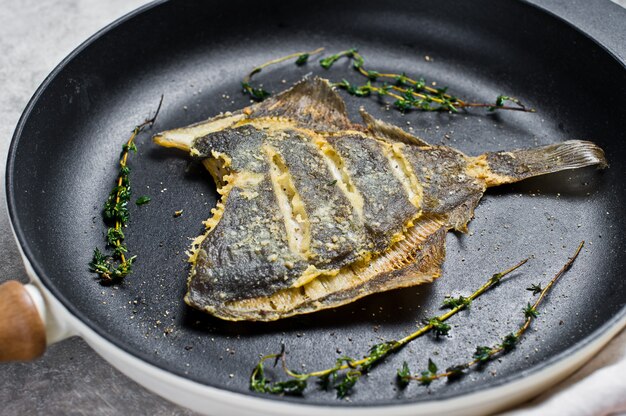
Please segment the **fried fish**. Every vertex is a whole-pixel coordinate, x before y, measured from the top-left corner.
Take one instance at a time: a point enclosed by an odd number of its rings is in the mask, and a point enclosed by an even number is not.
[[[364,124],[353,123],[348,118],[343,100],[323,78],[310,78],[300,82],[287,91],[239,111],[220,115],[200,123],[158,134],[153,138],[158,145],[183,149],[202,161],[215,180],[221,199],[206,222],[206,232],[195,239],[189,252],[192,265],[185,302],[191,306],[226,320],[269,321],[343,305],[370,294],[430,282],[440,276],[445,253],[445,235],[450,228],[463,232],[486,188],[558,171],[592,165],[607,166],[603,151],[592,142],[570,141],[529,149],[485,153],[474,158],[447,146],[431,145],[399,128],[380,121],[361,110]]]

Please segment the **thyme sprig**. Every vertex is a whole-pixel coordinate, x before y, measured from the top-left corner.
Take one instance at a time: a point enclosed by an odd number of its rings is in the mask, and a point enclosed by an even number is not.
[[[475,351],[471,360],[467,362],[449,367],[444,371],[438,372],[436,366],[429,357],[428,371],[423,371],[415,375],[411,374],[408,364],[404,362],[401,368],[397,372],[397,379],[398,383],[401,387],[405,387],[411,381],[416,381],[423,385],[429,385],[435,380],[443,378],[452,379],[462,376],[466,370],[478,365],[486,363],[494,358],[494,356],[508,352],[512,350],[527,331],[534,319],[538,317],[537,309],[557,281],[566,271],[570,269],[584,245],[584,241],[582,241],[563,267],[559,270],[545,287],[540,290],[538,299],[533,303],[529,303],[523,310],[524,320],[520,327],[515,331],[504,336],[501,343],[491,346],[477,346]],[[533,287],[539,287],[539,285],[533,285]]]
[[[388,73],[366,68],[364,58],[354,47],[323,58],[319,60],[320,66],[328,71],[337,61],[344,57],[351,60],[353,69],[366,78],[367,82],[361,85],[353,84],[344,79],[340,82],[331,83],[334,87],[346,90],[349,94],[359,97],[365,97],[375,94],[380,97],[387,96],[394,99],[393,106],[403,112],[413,109],[425,111],[448,111],[457,112],[461,108],[485,108],[489,111],[504,110],[531,112],[536,110],[527,107],[518,99],[505,95],[498,95],[493,103],[469,102],[448,93],[446,88],[437,88],[427,84],[423,78],[415,79],[404,74]],[[311,55],[321,52],[324,48],[320,48],[308,53],[299,52],[269,61],[253,69],[242,81],[243,92],[256,101],[262,101],[272,94],[265,89],[252,87],[251,78],[264,68],[297,57],[295,63],[300,66],[306,63]],[[381,85],[374,85],[377,81]]]
[[[422,78],[415,80],[404,73],[400,74],[392,73],[382,73],[378,71],[368,70],[365,66],[365,61],[363,57],[355,48],[334,55],[338,57],[345,56],[351,58],[353,68],[369,80],[366,84],[356,87],[344,80],[340,83],[334,84],[335,86],[346,89],[348,93],[359,96],[364,92],[374,92],[381,96],[388,95],[396,100],[393,105],[401,111],[405,111],[412,108],[427,111],[450,111],[457,112],[458,108],[477,107],[486,108],[490,111],[503,110],[534,112],[535,110],[527,108],[516,98],[503,95],[499,95],[493,104],[468,102],[447,93],[447,87],[437,88],[427,85],[426,81]],[[382,87],[375,87],[370,83],[380,79],[386,79],[395,83],[391,84],[384,83]],[[515,104],[515,106],[506,106],[506,101]]]
[[[98,274],[103,281],[110,282],[119,280],[128,275],[137,256],[128,254],[128,249],[124,242],[125,236],[122,228],[127,226],[129,218],[129,211],[128,206],[131,195],[130,170],[128,163],[129,152],[137,153],[137,148],[135,142],[136,137],[146,128],[151,127],[155,122],[161,108],[163,96],[161,96],[158,106],[153,116],[134,127],[129,139],[123,144],[119,159],[119,172],[115,182],[116,184],[112,189],[103,208],[103,220],[109,227],[107,231],[107,246],[113,249],[113,254],[105,254],[98,247],[94,251],[92,260],[89,264],[89,271]],[[136,201],[140,205],[148,202],[151,198],[143,196]]]
[[[470,302],[479,297],[492,287],[498,284],[503,277],[511,273],[526,263],[528,259],[525,259],[514,266],[502,272],[494,274],[481,286],[465,299],[470,299],[460,303],[444,314],[428,319],[425,324],[414,332],[398,340],[386,341],[372,346],[363,358],[357,359],[345,356],[337,359],[334,366],[326,369],[307,373],[300,373],[290,370],[286,364],[286,354],[283,346],[280,353],[267,355],[261,358],[251,374],[250,381],[250,389],[260,393],[285,394],[301,394],[307,386],[307,381],[311,378],[317,378],[320,385],[325,389],[332,387],[336,390],[338,398],[345,397],[361,376],[386,358],[417,338],[431,331],[437,336],[447,335],[451,327],[445,321],[469,306]],[[272,381],[265,376],[264,363],[269,360],[274,360],[274,366],[281,359],[283,371],[291,378],[292,384],[285,381]],[[294,379],[298,381],[296,390],[293,383]]]

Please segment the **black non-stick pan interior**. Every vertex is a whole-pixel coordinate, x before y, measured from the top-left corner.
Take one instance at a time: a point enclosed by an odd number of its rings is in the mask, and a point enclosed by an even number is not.
[[[302,398],[266,396],[270,399],[339,405],[367,405],[435,400],[483,389],[530,374],[592,340],[596,334],[624,315],[624,212],[626,71],[618,61],[574,28],[526,4],[513,1],[378,1],[252,2],[233,0],[227,2],[174,1],[153,5],[95,37],[58,68],[29,106],[12,144],[7,177],[11,217],[24,250],[44,284],[78,317],[114,344],[156,366],[205,384],[249,395],[248,377],[260,354],[277,352],[284,342],[291,367],[302,370],[327,368],[341,355],[361,357],[372,344],[410,333],[421,321],[438,313],[444,295],[469,294],[492,274],[531,256],[530,261],[509,279],[451,320],[452,330],[449,337],[424,336],[375,369],[357,385],[349,401],[336,400],[333,393],[310,387]],[[357,46],[372,68],[421,76],[457,94],[478,101],[493,101],[498,94],[513,95],[536,109],[538,113],[470,111],[457,114],[413,112],[404,114],[388,109],[375,98],[359,99],[343,94],[353,118],[359,106],[433,143],[451,146],[469,154],[539,145],[570,139],[593,140],[605,149],[611,167],[603,172],[592,168],[546,176],[487,192],[466,234],[448,233],[444,276],[434,283],[372,296],[344,307],[272,323],[235,323],[221,321],[188,308],[183,302],[188,267],[184,253],[216,202],[215,185],[201,166],[179,151],[159,148],[150,141],[151,133],[188,124],[250,103],[240,92],[240,80],[251,67],[276,57],[323,46],[330,52]],[[138,153],[130,158],[134,197],[149,195],[153,201],[140,207],[132,205],[126,244],[138,258],[133,273],[120,285],[102,286],[87,267],[93,248],[105,246],[101,209],[117,173],[116,159],[132,128],[152,113],[163,94],[163,107],[152,132],[138,137]],[[435,382],[428,388],[414,384],[401,392],[394,383],[396,369],[406,360],[414,370],[425,369],[429,357],[442,368],[469,359],[477,346],[495,344],[520,323],[523,308],[533,295],[524,289],[532,283],[545,283],[559,269],[581,240],[588,242],[576,263],[551,293],[531,331],[513,352],[456,382]],[[313,61],[301,68],[288,63],[257,75],[267,90],[280,91],[310,72],[336,80],[357,78],[344,60],[327,72]]]

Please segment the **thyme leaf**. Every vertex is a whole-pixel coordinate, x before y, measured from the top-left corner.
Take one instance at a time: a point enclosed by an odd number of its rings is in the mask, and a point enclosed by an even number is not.
[[[375,81],[380,77],[380,73],[377,71],[372,70],[368,70],[366,74],[367,78],[371,81]]]
[[[455,380],[459,378],[465,374],[464,371],[468,368],[469,368],[468,364],[457,364],[459,365],[454,365],[450,367],[446,368],[445,372],[446,376],[450,381]]]
[[[428,369],[428,371],[434,374],[436,374],[438,369],[435,363],[429,358]]]
[[[524,315],[527,319],[537,318],[538,317],[538,313],[534,305],[532,305],[529,303],[528,303],[526,308],[523,309]]]
[[[437,338],[448,335],[451,328],[450,325],[444,322],[438,317],[433,317],[428,320],[424,322],[431,327],[433,332]]]
[[[514,333],[510,333],[505,336],[502,345],[501,343],[502,348],[506,351],[509,351],[513,349],[516,345],[519,339],[518,335]]]
[[[271,95],[270,93],[262,88],[256,88],[252,87],[250,83],[246,82],[242,82],[241,84],[244,93],[249,95],[253,100],[258,101],[262,101]]]
[[[141,196],[135,201],[136,205],[140,206],[148,203],[151,201],[151,197],[146,195],[142,195],[144,196]]]
[[[494,111],[500,109],[505,108],[505,104],[507,101],[516,104],[521,110],[526,111],[535,111],[533,110],[526,110],[526,107],[521,103],[519,99],[503,95],[498,95],[495,101],[495,105],[488,106],[488,111]]]
[[[461,295],[462,296],[460,296],[456,298],[449,297],[444,299],[442,306],[442,307],[452,309],[459,307],[464,307],[469,308],[471,305],[471,299],[465,297]]]
[[[492,352],[492,348],[488,346],[477,346],[473,356],[475,360],[477,360],[481,362],[485,362],[489,360],[490,360]]]
[[[389,341],[373,345],[370,349],[368,355],[364,357],[364,361],[359,367],[361,371],[367,371],[376,363],[384,358],[397,347],[397,341]]]
[[[404,113],[405,112],[413,107],[413,103],[404,99],[400,98],[393,103],[395,107],[399,110]]]
[[[401,368],[397,370],[397,383],[401,389],[405,388],[410,383],[410,379],[411,373],[407,362],[405,360]]]
[[[341,381],[335,386],[337,393],[337,398],[342,398],[346,397],[354,386],[361,376],[361,372],[357,371],[348,371],[345,375]]]
[[[123,231],[119,229],[113,227],[109,227],[107,233],[107,244],[110,246],[115,246],[118,241],[120,240],[124,240],[125,237]]]
[[[531,291],[533,295],[535,295],[542,292],[543,290],[543,289],[540,284],[531,284],[531,286],[527,288],[526,289],[526,290]]]
[[[329,56],[320,60],[319,62],[321,67],[325,69],[330,69],[334,63],[342,57],[350,57],[350,58],[354,57],[357,52],[353,47],[352,49],[346,50]],[[356,64],[353,64],[354,68],[356,69],[360,68],[362,64],[358,61],[361,61],[357,59]]]
[[[503,277],[501,273],[497,273],[493,275],[492,276],[490,280],[494,286],[500,283],[500,281],[502,278]]]
[[[425,386],[429,386],[437,377],[437,371],[438,369],[435,363],[429,357],[428,364],[428,370],[422,371],[420,376],[416,378],[420,383]]]
[[[296,378],[284,381],[277,382],[273,382],[266,378],[264,368],[263,361],[261,361],[254,370],[251,376],[250,383],[250,390],[260,393],[282,394],[291,395],[301,395],[307,386],[307,380],[305,379]]]
[[[295,62],[296,65],[301,66],[307,63],[310,56],[308,53],[304,53],[300,55],[299,55]]]

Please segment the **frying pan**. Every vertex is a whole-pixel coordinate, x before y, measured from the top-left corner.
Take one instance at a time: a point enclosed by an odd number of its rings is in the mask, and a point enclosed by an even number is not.
[[[623,63],[576,29],[529,4],[514,1],[372,2],[231,2],[175,1],[153,3],[121,19],[83,44],[56,68],[32,98],[16,129],[7,163],[7,198],[11,221],[33,284],[11,288],[12,307],[2,306],[27,325],[7,335],[6,318],[0,330],[4,342],[19,336],[30,341],[28,355],[35,355],[43,349],[42,324],[49,343],[77,334],[122,372],[170,400],[201,412],[219,414],[236,409],[238,414],[402,414],[445,412],[466,414],[491,412],[529,397],[576,369],[626,323],[624,284],[624,148],[622,143],[626,103],[626,73]],[[165,101],[152,132],[182,126],[249,103],[239,92],[239,80],[251,67],[275,57],[321,46],[332,52],[357,46],[373,68],[421,75],[465,97],[488,102],[501,93],[516,96],[539,111],[535,114],[473,111],[459,114],[386,111],[379,101],[344,97],[353,118],[359,106],[432,142],[452,146],[469,154],[539,145],[572,138],[593,140],[605,149],[611,167],[602,173],[592,168],[552,175],[489,191],[479,206],[468,234],[448,234],[444,276],[435,283],[372,296],[341,308],[270,323],[234,323],[221,321],[188,308],[182,302],[187,270],[184,252],[217,199],[209,174],[183,154],[153,146],[147,133],[138,139],[139,152],[130,159],[134,196],[151,195],[150,204],[132,207],[126,243],[138,257],[133,273],[118,286],[102,286],[87,269],[93,248],[103,246],[105,229],[100,211],[115,178],[117,156],[132,127],[151,114],[162,93]],[[277,352],[284,342],[292,368],[325,369],[340,355],[361,356],[371,344],[408,334],[424,319],[435,314],[445,294],[468,294],[488,277],[530,255],[529,264],[453,319],[449,338],[422,337],[375,369],[357,385],[348,402],[311,386],[302,397],[261,396],[248,391],[248,377],[260,354]],[[393,374],[403,360],[422,370],[430,357],[441,367],[466,360],[478,344],[494,344],[520,322],[521,310],[533,296],[524,289],[532,283],[548,281],[583,238],[588,243],[576,264],[553,290],[533,328],[513,352],[458,381],[396,389]],[[354,77],[346,61],[326,73],[313,63],[299,68],[288,64],[259,75],[266,89],[277,91],[311,72],[337,79]]]

